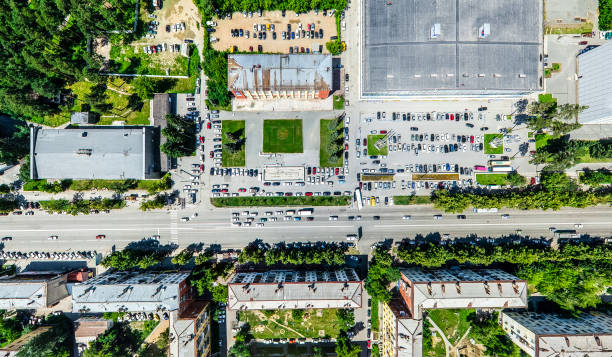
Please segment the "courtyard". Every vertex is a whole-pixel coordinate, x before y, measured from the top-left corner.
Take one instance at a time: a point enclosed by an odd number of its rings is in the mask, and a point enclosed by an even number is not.
[[[485,134],[484,137],[484,153],[487,154],[502,154],[503,152],[503,143],[502,145],[503,135],[501,134]],[[495,141],[499,141],[499,146],[496,146]]]
[[[255,339],[295,338],[336,338],[339,332],[339,325],[336,313],[337,309],[323,309],[301,310],[263,310],[241,311],[239,317],[240,321],[247,322],[250,326],[251,332]]]

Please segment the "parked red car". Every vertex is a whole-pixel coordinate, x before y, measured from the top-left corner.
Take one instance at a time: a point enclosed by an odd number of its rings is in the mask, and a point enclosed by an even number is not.
[[[214,153],[215,152],[211,151],[209,153],[210,158],[213,158],[214,157]]]
[[[204,137],[202,136],[199,137],[200,143],[204,143]]]
[[[311,192],[305,192],[305,196],[311,196],[314,194]]]
[[[105,235],[98,235],[97,234],[96,239],[105,239]]]
[[[339,175],[339,168],[335,168],[335,175]]]
[[[380,130],[380,134],[387,134],[387,130]]]
[[[531,177],[530,182],[531,185],[535,185],[536,181],[536,178],[535,177]]]
[[[474,143],[474,136],[470,136],[470,143]]]
[[[312,169],[312,173],[313,175],[316,174],[317,169],[315,168],[317,167],[313,167]]]
[[[211,129],[212,125],[211,127],[211,122],[208,122],[207,125],[207,129]]]
[[[237,191],[242,192],[246,192],[246,189],[244,188],[239,188],[239,190]]]
[[[451,113],[450,115],[450,119],[451,121],[454,120],[454,114]]]
[[[344,151],[345,149],[345,151],[349,150],[349,146],[348,143],[345,143]]]

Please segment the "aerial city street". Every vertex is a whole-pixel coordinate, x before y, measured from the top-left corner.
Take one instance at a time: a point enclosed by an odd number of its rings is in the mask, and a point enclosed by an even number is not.
[[[356,1],[116,0],[105,2],[57,0],[53,2],[10,2],[0,14],[4,65],[0,97],[0,356],[171,357],[254,356],[329,357],[520,357],[611,357],[612,353],[612,75],[612,0],[466,0]]]

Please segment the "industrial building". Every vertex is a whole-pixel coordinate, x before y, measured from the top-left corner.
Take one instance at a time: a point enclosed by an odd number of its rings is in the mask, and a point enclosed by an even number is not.
[[[367,98],[452,96],[518,96],[542,90],[543,68],[541,58],[543,43],[543,15],[542,2],[523,0],[510,1],[494,0],[485,2],[473,0],[440,0],[436,1],[416,0],[391,2],[387,1],[364,0],[363,22],[362,34],[363,38],[361,55],[362,71],[361,96]]]
[[[97,127],[54,129],[44,129],[40,127],[31,127],[30,148],[30,179],[155,179],[160,178],[158,133],[154,127]]]
[[[329,97],[332,91],[332,55],[314,54],[301,54],[297,55],[275,54],[234,54],[228,56],[228,88],[232,93],[235,99],[272,100],[283,98],[306,100],[324,99]]]
[[[608,68],[610,60],[612,57],[612,44],[608,43],[592,49],[578,56],[578,105],[589,107],[579,114],[579,122],[586,125],[593,124],[612,124],[612,102],[610,101],[609,94],[612,89],[612,73]]]
[[[190,272],[142,272],[118,271],[99,275],[83,283],[74,285],[72,290],[73,306],[73,312],[94,312],[98,313],[111,312],[168,312],[177,310],[181,312],[186,308],[192,298],[190,286],[187,281]]]
[[[362,304],[362,283],[353,268],[345,268],[340,270],[322,271],[273,270],[264,272],[240,272],[235,274],[228,286],[228,307],[233,310],[252,310],[334,308],[359,308]]]
[[[612,356],[612,315],[598,312],[584,313],[577,317],[570,318],[548,313],[541,314],[524,311],[520,312],[512,311],[506,311],[501,314],[502,326],[514,343],[530,356],[535,357],[572,356],[607,357]]]
[[[37,309],[50,307],[69,295],[66,284],[68,274],[64,272],[52,271],[30,271],[0,278],[0,309],[4,310],[23,309]]]

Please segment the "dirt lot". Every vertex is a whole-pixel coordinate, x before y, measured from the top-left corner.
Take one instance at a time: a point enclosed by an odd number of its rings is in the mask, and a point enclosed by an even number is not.
[[[145,23],[139,23],[139,26],[144,26],[148,29],[150,21],[158,21],[159,25],[157,26],[155,38],[142,37],[138,41],[134,41],[131,45],[136,47],[136,53],[142,52],[145,45],[156,45],[166,43],[167,46],[174,44],[179,44],[183,43],[185,39],[192,39],[197,45],[201,41],[203,28],[200,25],[200,15],[192,0],[164,0],[162,9],[154,11],[155,18],[149,17],[147,12],[143,9],[141,13],[141,18]],[[150,55],[155,57],[155,62],[164,65],[171,65],[179,54],[170,52],[169,48],[164,52]],[[101,46],[101,41],[97,41],[96,52],[108,60],[110,56],[110,42],[105,46]],[[178,23],[185,23],[185,30],[174,31],[173,25]],[[166,33],[166,25],[171,25],[171,31]]]
[[[215,32],[211,33],[211,37],[215,37],[220,40],[212,44],[214,48],[221,51],[227,50],[232,46],[237,46],[239,51],[249,51],[251,45],[256,52],[259,44],[263,46],[263,52],[274,53],[289,53],[289,47],[295,46],[308,48],[312,51],[316,44],[321,46],[324,53],[329,53],[325,47],[325,43],[329,41],[332,36],[337,36],[335,16],[323,16],[321,11],[317,16],[312,12],[298,16],[293,12],[287,11],[285,17],[282,17],[281,11],[264,12],[262,17],[259,17],[257,13],[253,13],[253,17],[246,17],[241,13],[234,13],[231,20],[226,18],[222,20],[215,19],[218,25]],[[291,24],[292,31],[296,31],[300,22],[302,25],[302,29],[307,30],[307,24],[315,24],[315,30],[323,29],[323,38],[317,38],[313,39],[305,38],[296,38],[292,40],[282,40],[282,32],[287,30],[287,24]],[[274,24],[277,39],[273,40],[272,31],[266,31],[267,38],[264,40],[254,39],[253,34],[254,24]],[[241,37],[231,37],[231,29],[243,29],[245,36]],[[250,33],[250,38],[246,39],[246,33],[247,29]]]

